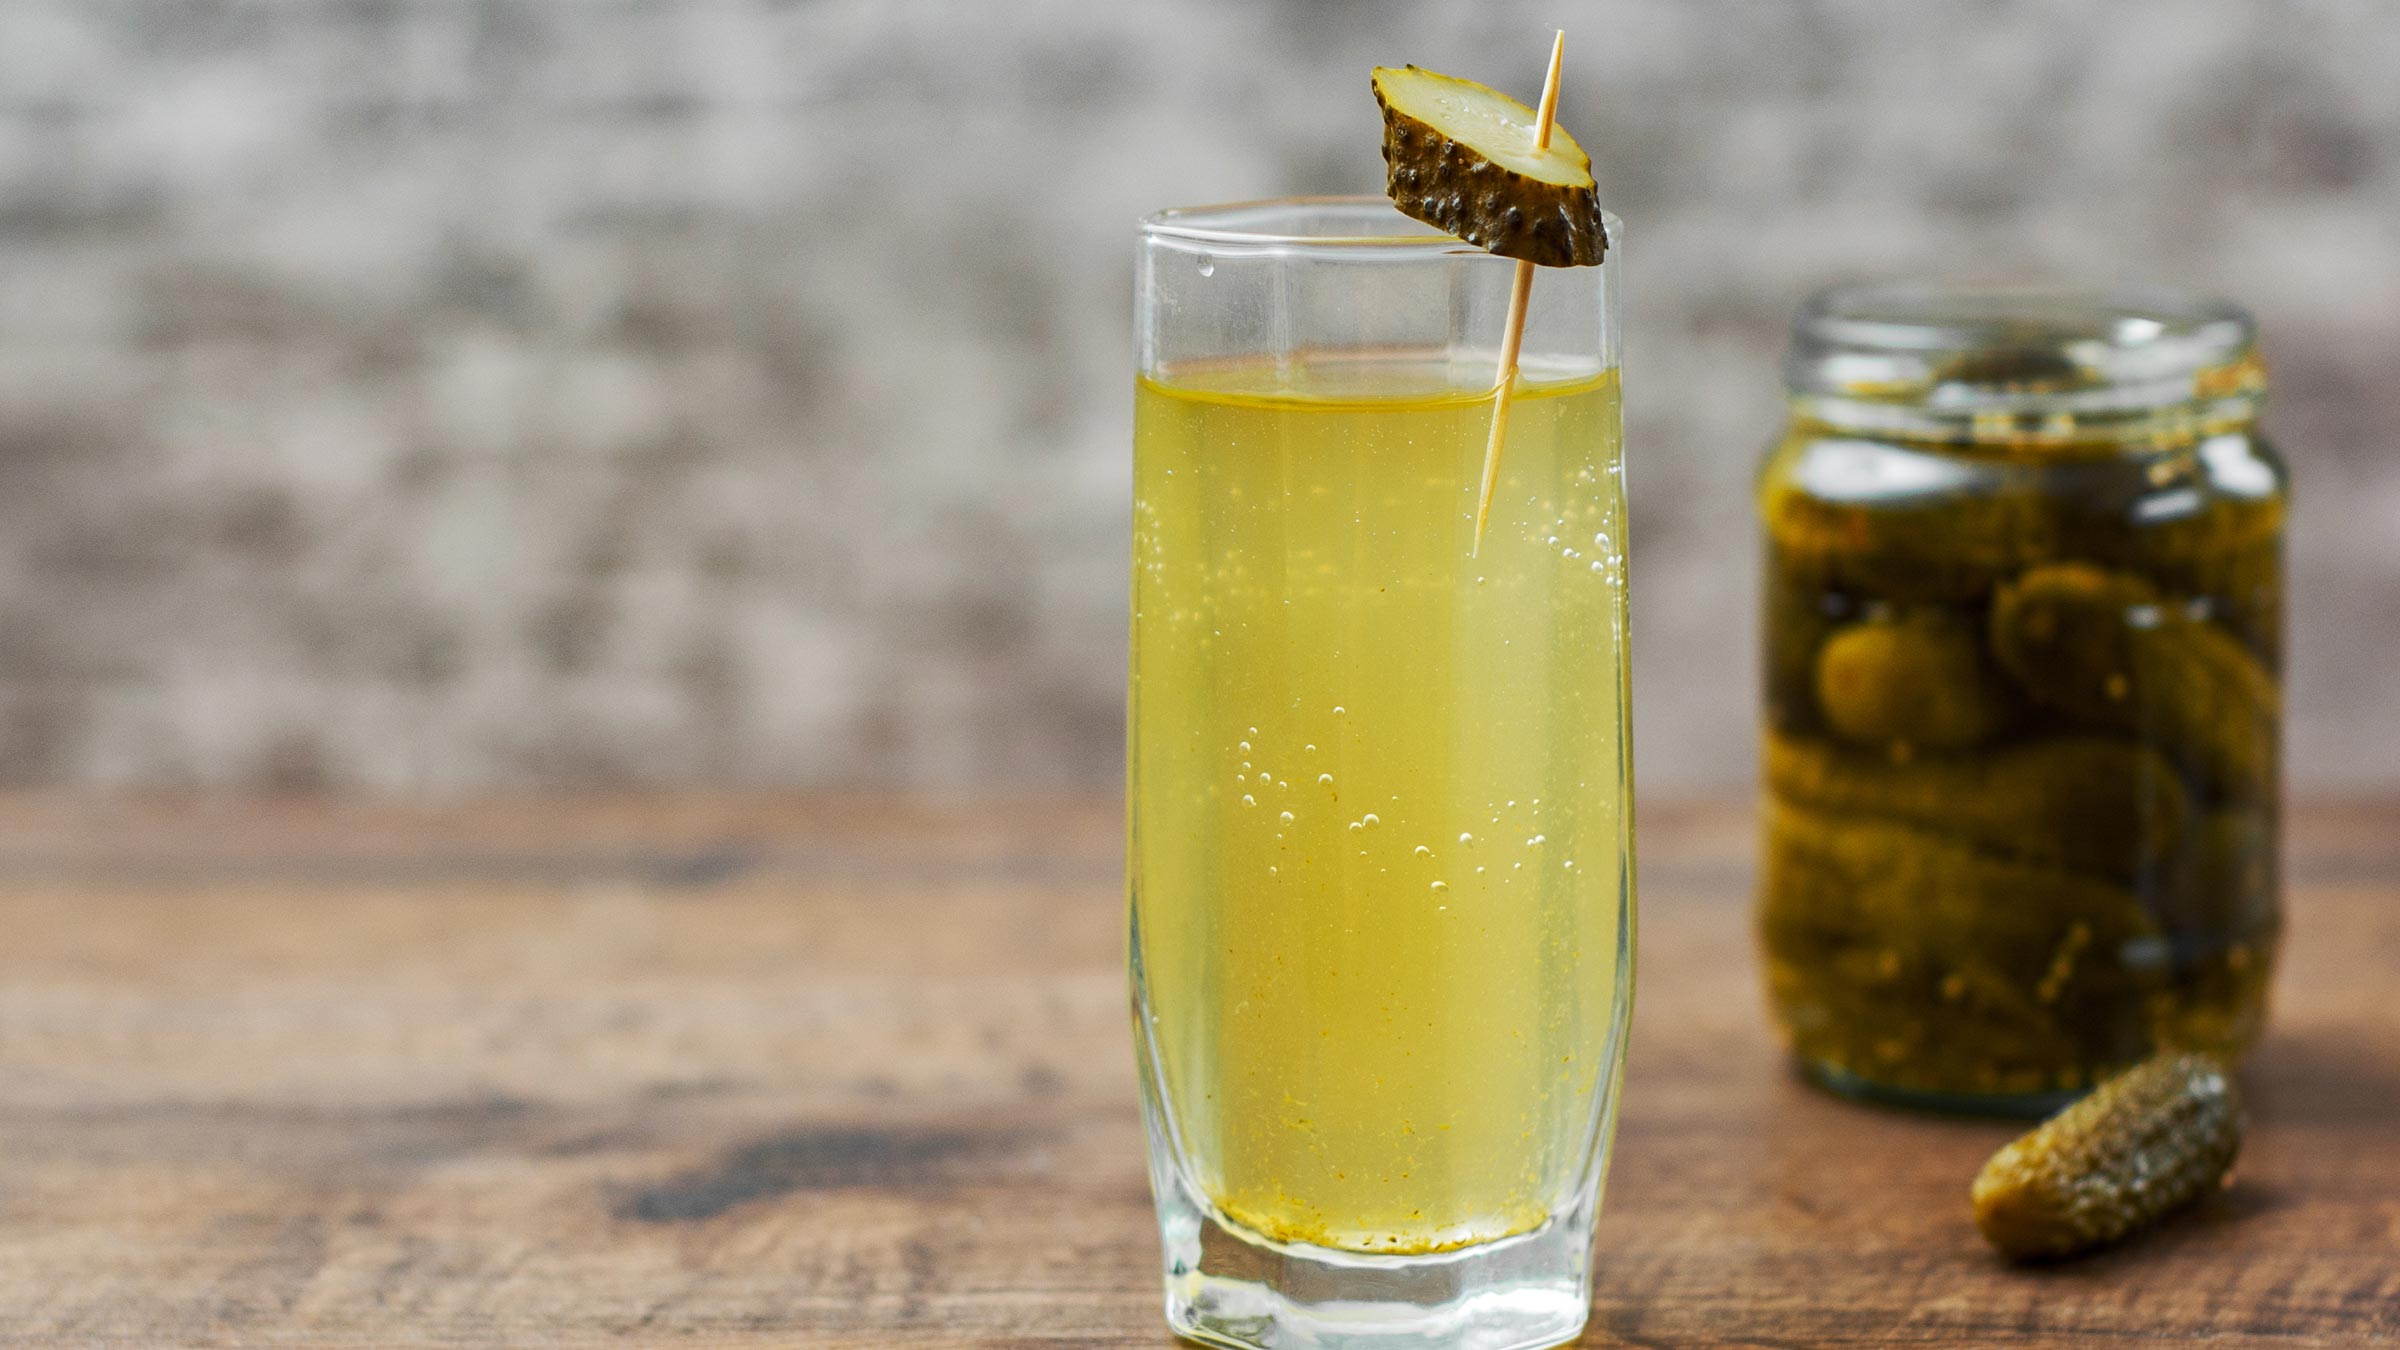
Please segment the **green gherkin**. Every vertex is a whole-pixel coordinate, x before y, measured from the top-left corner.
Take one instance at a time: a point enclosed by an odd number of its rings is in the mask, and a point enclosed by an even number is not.
[[[2240,1146],[2244,1126],[2238,1094],[2220,1062],[2203,1054],[2158,1056],[2122,1074],[1996,1154],[1975,1179],[1971,1192],[1976,1222],[1988,1241],[2012,1260],[2062,1259],[2119,1240],[2225,1184]]]
[[[2008,689],[1984,655],[1978,633],[1966,623],[1937,611],[1918,611],[1895,621],[1868,621],[1845,627],[1826,640],[1818,657],[1814,685],[1825,720],[1838,735],[1857,744],[1899,750],[1960,751],[1980,745],[2001,728],[2008,716]]]
[[[2275,732],[2280,716],[2280,694],[2274,680],[2237,638],[2223,629],[2186,613],[2138,576],[2072,562],[2033,569],[1997,593],[1990,617],[1993,653],[2032,699],[2090,724],[2131,733],[2192,769],[2204,791],[2215,800],[2249,803],[2271,802],[2276,788]]]
[[[1763,625],[1765,705],[1769,726],[1787,733],[1813,732],[1823,724],[1816,697],[1817,664],[1824,639],[1838,625],[1827,605],[1835,599],[1771,555],[1764,582],[1765,596]]]
[[[2093,1069],[2130,1061],[2147,1051],[2148,1003],[2162,973],[2163,955],[2154,922],[2128,889],[2048,867],[1990,855],[1932,830],[1770,804],[1761,930],[1786,1028],[1802,1058],[1895,1087],[1991,1096],[2079,1088]]]
[[[2177,855],[2191,828],[2192,808],[2180,778],[2163,758],[2150,749],[2102,737],[2070,737],[2006,746],[1975,757],[1918,759],[1899,764],[1801,739],[1769,734],[1764,751],[1767,784],[1784,801],[1815,810],[1905,823],[1998,853],[2113,881],[2132,882],[2160,871]]]
[[[2243,641],[2271,673],[2281,666],[2284,625],[2283,557],[2280,535],[2220,551],[2154,561],[2139,569],[2168,593],[2204,597],[2212,618]]]
[[[1836,945],[1821,950],[1785,947],[1769,964],[1770,982],[1792,1047],[1805,1062],[1882,1084],[1944,1095],[1990,1097],[2080,1088],[2089,1048],[2053,1008],[1997,970],[1977,962],[1949,967],[1894,950]]]
[[[2272,813],[2260,808],[2230,808],[2203,813],[2166,884],[2152,888],[2147,897],[2169,941],[2172,961],[2172,996],[2160,1009],[2154,1031],[2161,1044],[2231,1055],[2245,1051],[2259,1035],[2266,1009],[2266,988],[2282,933],[2277,867],[2276,827]]]
[[[2211,957],[2231,944],[2252,940],[2278,927],[2275,825],[2271,814],[2259,808],[2230,808],[2207,812],[2198,819],[2191,845],[2173,885],[2162,888],[2157,902],[2161,921],[2179,954]]]
[[[2057,502],[2028,487],[1951,493],[1906,503],[1871,497],[1848,501],[1828,498],[1794,484],[1770,487],[1763,505],[1766,523],[1777,548],[1793,568],[1827,587],[1903,602],[1978,601],[2017,571],[2062,557],[2062,523]]]
[[[2187,514],[2149,521],[2129,527],[2120,520],[2112,530],[2084,541],[2092,557],[2136,569],[2172,571],[2277,543],[2283,533],[2285,509],[2280,499],[2218,496]]]
[[[2069,552],[2085,561],[2142,576],[2170,596],[2203,598],[2207,616],[2236,634],[2273,669],[2280,661],[2283,616],[2282,547],[2285,507],[2281,499],[2215,495],[2197,510],[2167,519],[2135,521],[2138,504],[2120,507],[2078,527]]]
[[[1588,156],[1564,129],[1553,126],[1548,146],[1535,144],[1536,112],[1486,86],[1411,66],[1374,69],[1372,86],[1384,116],[1388,195],[1403,213],[1498,255],[1552,267],[1597,265],[1609,244]]]

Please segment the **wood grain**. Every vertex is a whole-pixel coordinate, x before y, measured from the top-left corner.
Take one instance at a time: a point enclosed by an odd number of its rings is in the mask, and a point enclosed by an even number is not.
[[[421,814],[288,803],[80,803],[38,799],[0,806],[0,1345],[1166,1345],[1120,975],[1119,817],[1109,802],[944,807],[844,799],[492,805]],[[1795,1082],[1764,1029],[1747,931],[1750,825],[1734,807],[1645,815],[1639,1008],[1617,1158],[1602,1227],[1593,1345],[2064,1345],[2099,1339],[2298,1347],[2400,1342],[2400,859],[2400,809],[2328,806],[2298,812],[2292,836],[2292,934],[2272,1033],[2245,1076],[2255,1121],[2237,1188],[2139,1245],[2054,1271],[2011,1271],[1984,1251],[1967,1218],[1966,1183],[2008,1127],[1858,1109]]]

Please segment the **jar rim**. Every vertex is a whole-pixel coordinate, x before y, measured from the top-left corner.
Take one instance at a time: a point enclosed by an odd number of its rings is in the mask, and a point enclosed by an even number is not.
[[[1787,389],[1811,416],[1837,423],[1922,420],[1934,424],[1990,424],[2018,437],[2030,428],[2100,424],[2197,411],[2236,417],[2253,415],[2266,385],[2251,314],[2230,301],[2162,286],[2085,286],[1950,280],[1905,280],[1845,285],[1818,292],[1799,308],[1783,367]]]

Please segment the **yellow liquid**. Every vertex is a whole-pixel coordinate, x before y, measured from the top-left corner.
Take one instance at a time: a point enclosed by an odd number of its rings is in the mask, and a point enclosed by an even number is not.
[[[1491,411],[1488,396],[1443,386],[1439,368],[1368,360],[1313,371],[1224,364],[1137,386],[1128,877],[1147,1054],[1185,1176],[1226,1217],[1267,1238],[1372,1252],[1430,1252],[1537,1228],[1583,1184],[1619,1013],[1620,950],[1630,937],[1622,491],[1615,375],[1518,387],[1490,526],[1479,556],[1470,556],[1474,503]]]

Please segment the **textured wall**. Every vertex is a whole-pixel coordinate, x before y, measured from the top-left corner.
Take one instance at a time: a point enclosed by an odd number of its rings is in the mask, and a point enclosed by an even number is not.
[[[1606,200],[1631,221],[1629,345],[1641,770],[1653,794],[1743,782],[1750,758],[1750,466],[1778,416],[1772,364],[1790,306],[1822,282],[1912,270],[2150,276],[2235,294],[2261,311],[2279,384],[2272,416],[2299,474],[2293,776],[2302,788],[2400,787],[2400,453],[2400,8],[2207,0],[1918,5],[1616,0],[1604,5],[828,0],[10,0],[0,7],[0,780],[311,786],[407,791],[713,781],[970,785],[1111,779],[1119,749],[1131,219],[1165,203],[1377,186],[1370,63],[1405,59],[1530,89],[1554,19],[1572,27],[1564,118],[1597,157]]]

